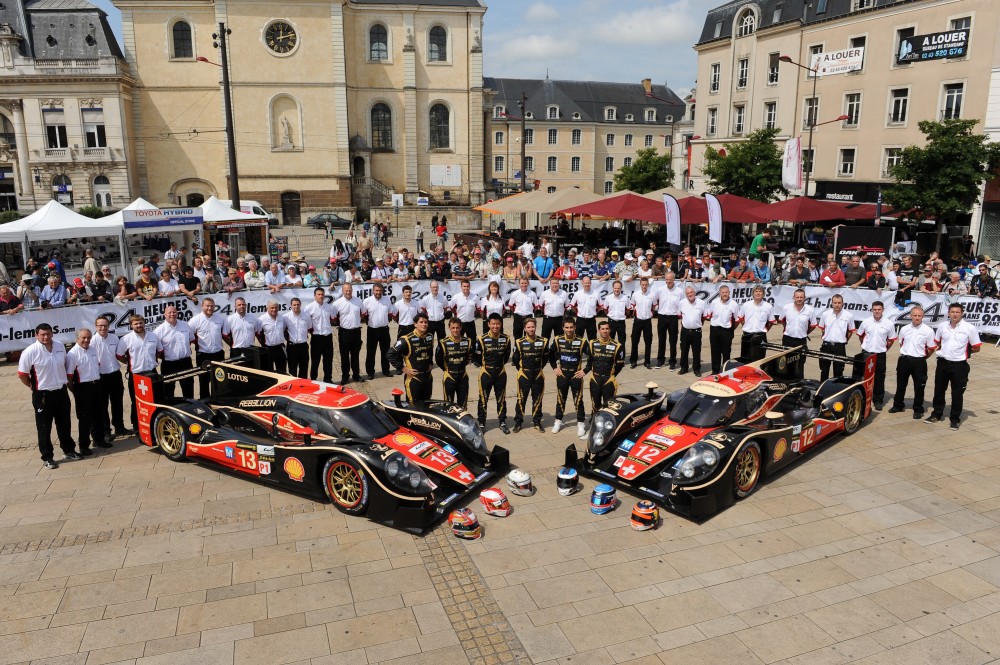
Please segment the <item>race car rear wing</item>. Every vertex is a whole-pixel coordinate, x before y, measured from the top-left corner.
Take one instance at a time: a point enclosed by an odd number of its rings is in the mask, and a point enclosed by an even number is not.
[[[786,346],[770,342],[761,342],[760,347],[773,351],[786,352],[777,356],[772,355],[754,364],[775,377],[778,372],[771,372],[778,367],[773,367],[781,357],[791,362],[790,356],[801,356],[823,360],[827,360],[838,363],[843,363],[852,367],[852,377],[858,380],[865,378],[866,370],[866,358],[872,354],[862,352],[853,356],[841,355],[810,349],[806,347],[798,347]]]

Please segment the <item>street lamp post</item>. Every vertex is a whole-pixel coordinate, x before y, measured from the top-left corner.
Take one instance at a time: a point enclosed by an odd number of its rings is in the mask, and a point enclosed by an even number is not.
[[[234,210],[240,210],[240,194],[239,189],[234,124],[231,91],[231,84],[229,76],[228,53],[227,37],[231,34],[231,30],[224,23],[220,21],[218,33],[213,33],[213,46],[220,49],[226,126],[229,175],[229,193],[231,201],[231,205]],[[199,57],[199,60],[206,61]]]

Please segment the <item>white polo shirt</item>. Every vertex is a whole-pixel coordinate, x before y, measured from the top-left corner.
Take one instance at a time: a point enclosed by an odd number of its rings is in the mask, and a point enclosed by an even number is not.
[[[157,370],[157,353],[163,351],[162,340],[153,332],[147,329],[142,338],[134,332],[130,332],[121,338],[116,354],[123,358],[128,357],[130,368],[133,374]]]
[[[710,327],[718,327],[726,329],[731,329],[735,327],[740,318],[740,306],[735,300],[731,298],[723,304],[721,298],[716,298],[711,304],[708,310],[710,318]]]
[[[855,331],[854,319],[852,314],[846,309],[841,310],[839,315],[831,309],[823,312],[818,323],[818,327],[823,331],[822,338],[823,342],[838,343],[846,343],[848,340],[848,331]]]
[[[942,359],[952,361],[966,361],[970,354],[969,347],[978,348],[982,345],[978,332],[974,326],[963,318],[956,326],[952,326],[950,321],[946,321],[939,325],[935,337],[935,341],[938,347],[937,356]]]
[[[600,294],[592,288],[590,291],[578,290],[571,299],[571,305],[575,307],[577,316],[581,318],[594,318],[597,314],[597,308],[600,302]]]
[[[445,311],[448,306],[448,302],[444,295],[439,293],[436,297],[429,293],[421,299],[421,303],[430,321],[433,322],[443,321],[445,317]]]
[[[454,309],[456,317],[464,323],[472,323],[475,319],[476,313],[477,297],[470,292],[469,297],[462,293],[458,293],[452,297],[451,304]]]
[[[514,313],[521,316],[533,316],[534,312],[534,308],[537,303],[537,295],[530,288],[526,291],[517,290],[508,297],[508,305],[512,308]]]
[[[672,289],[665,284],[656,292],[657,298],[657,312],[659,315],[676,316],[679,312],[680,301],[685,299],[684,288],[676,284]]]
[[[398,313],[398,324],[401,326],[405,325],[409,326],[414,324],[414,318],[421,310],[419,304],[412,300],[408,303],[404,300],[398,300],[395,306]]]
[[[503,316],[504,304],[502,298],[489,298],[484,296],[480,299],[478,307],[484,320],[488,319],[489,315],[496,313]]]
[[[361,327],[362,299],[352,296],[350,299],[342,297],[332,303],[332,307],[339,321],[339,325],[342,330],[353,330]]]
[[[796,309],[794,303],[787,303],[783,310],[782,320],[784,323],[784,335],[797,339],[804,338],[808,335],[810,328],[815,322],[814,310],[810,304],[804,304],[801,311]]]
[[[773,305],[769,302],[762,299],[759,305],[752,300],[742,304],[740,310],[740,317],[744,333],[766,333],[768,324],[772,322],[773,316]]]
[[[97,333],[94,333],[91,343],[91,347],[97,349],[100,372],[103,374],[107,374],[120,371],[120,364],[116,356],[119,340],[117,336],[111,333],[104,337]]]
[[[689,330],[701,330],[705,314],[705,302],[697,298],[692,302],[685,297],[679,304],[679,314],[681,321],[682,327]]]
[[[91,345],[86,349],[77,344],[66,353],[65,366],[65,373],[69,376],[77,375],[78,382],[83,383],[96,381],[100,379],[100,374],[98,364],[97,350]]]
[[[254,346],[255,335],[260,329],[260,322],[256,316],[248,313],[242,316],[234,312],[227,319],[229,329],[232,339],[232,348],[246,348]]]
[[[656,295],[648,290],[643,294],[641,289],[633,292],[631,299],[631,305],[635,312],[636,318],[640,320],[648,320],[652,318],[654,307],[657,299]]]
[[[286,320],[280,312],[277,317],[272,318],[271,315],[266,313],[259,318],[260,331],[263,333],[265,346],[277,346],[283,344],[285,340]],[[302,341],[306,341],[304,332]]]
[[[925,358],[928,351],[933,351],[937,346],[935,338],[935,331],[929,325],[922,323],[919,327],[909,324],[903,327],[898,334],[898,339],[900,347],[900,355],[921,358]]]
[[[560,288],[555,292],[548,288],[541,296],[541,301],[543,305],[543,313],[545,317],[563,317],[569,300],[567,293]]]
[[[33,377],[34,389],[42,391],[58,390],[67,384],[66,360],[66,351],[62,343],[52,341],[52,351],[47,350],[40,342],[36,341],[23,351],[19,359],[18,372],[20,376]]]
[[[865,319],[857,330],[858,334],[862,341],[861,347],[863,351],[870,353],[883,353],[887,351],[889,340],[896,340],[895,324],[884,316],[881,319],[876,321],[874,317],[869,317]]]
[[[605,300],[605,307],[607,311],[607,315],[609,319],[619,321],[624,321],[626,317],[626,313],[630,300],[628,296],[622,293],[617,296],[613,292],[608,294]]]
[[[191,344],[194,339],[194,335],[186,321],[177,320],[176,325],[172,326],[166,321],[159,325],[155,331],[163,346],[165,360],[177,360],[191,357]]]
[[[222,336],[229,333],[229,324],[225,316],[214,312],[211,317],[207,317],[203,312],[193,316],[188,324],[195,337],[198,352],[207,353],[216,353],[223,350],[223,343]]]
[[[331,320],[335,314],[330,304],[325,302],[321,305],[314,300],[303,307],[303,313],[310,317],[311,321],[311,327],[313,335],[328,335],[332,334],[332,325]]]
[[[362,313],[367,314],[367,323],[370,328],[376,328],[387,327],[389,324],[390,316],[396,313],[396,307],[392,304],[391,299],[387,296],[383,295],[380,299],[376,299],[373,295],[364,299],[362,303]]]
[[[290,343],[304,343],[308,341],[308,333],[312,326],[312,318],[302,310],[298,315],[291,311],[286,311],[281,317],[284,321],[287,338]]]

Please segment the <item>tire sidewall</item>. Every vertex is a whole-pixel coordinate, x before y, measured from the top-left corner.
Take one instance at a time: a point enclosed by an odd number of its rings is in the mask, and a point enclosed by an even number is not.
[[[340,512],[351,515],[361,515],[366,512],[370,498],[370,488],[368,475],[358,463],[341,456],[334,456],[327,460],[323,468],[322,477],[322,482],[325,493],[332,503]],[[347,464],[353,469],[360,479],[361,487],[361,498],[355,506],[350,507],[344,506],[337,501],[329,486],[329,472],[335,464]]]
[[[759,485],[762,472],[762,452],[759,444],[755,441],[747,441],[739,449],[734,458],[732,478],[733,496],[738,500],[745,498],[754,493]],[[752,486],[747,490],[741,490],[738,486],[737,476],[739,460],[747,450],[752,448],[756,450],[758,467],[757,472],[757,476]]]
[[[181,462],[186,460],[186,455],[187,437],[185,427],[179,418],[168,411],[161,411],[154,416],[152,423],[152,436],[156,438],[157,426],[161,420],[169,418],[175,422],[180,427],[181,435],[181,444],[178,451],[174,452],[170,452],[160,445],[158,440],[155,442],[165,456],[175,462]]]
[[[848,427],[848,420],[845,414],[844,425],[844,432],[849,435],[857,431],[860,427],[864,419],[864,410],[865,406],[864,401],[864,393],[859,389],[855,388],[850,394],[846,403],[849,407],[851,401],[857,397],[860,401],[860,410],[857,423],[851,428]]]

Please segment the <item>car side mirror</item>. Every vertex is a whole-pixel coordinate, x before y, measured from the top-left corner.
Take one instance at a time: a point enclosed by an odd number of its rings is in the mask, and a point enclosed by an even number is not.
[[[312,444],[312,437],[315,433],[314,429],[310,427],[306,427],[303,432],[303,443],[306,447]]]
[[[279,417],[278,414],[274,414],[271,419],[272,425],[272,435],[276,437],[276,438],[280,437],[279,429],[278,425],[279,421]]]
[[[228,412],[224,410],[218,410],[213,413],[212,420],[213,425],[220,427],[228,425],[230,421],[230,417]]]

